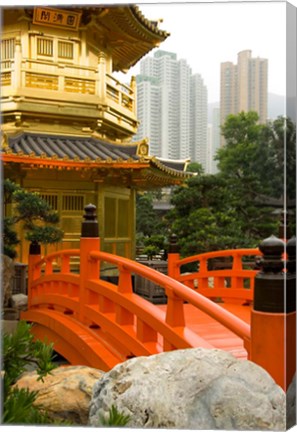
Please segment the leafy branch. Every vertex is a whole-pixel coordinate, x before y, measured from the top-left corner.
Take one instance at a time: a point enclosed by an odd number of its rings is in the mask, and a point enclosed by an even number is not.
[[[26,371],[29,365],[37,366],[38,380],[41,380],[56,367],[51,361],[53,354],[53,345],[44,343],[38,340],[35,341],[33,336],[30,330],[32,326],[23,321],[19,321],[16,331],[11,334],[4,334],[3,341],[3,346],[2,369],[4,372],[2,377],[3,399],[3,409],[2,422],[7,424],[45,424],[50,423],[48,416],[42,411],[42,407],[36,405],[37,392],[32,392],[27,389],[19,389],[14,386],[21,374]]]
[[[5,208],[11,205],[10,215],[4,218],[3,240],[4,246],[4,254],[9,256],[14,259],[16,255],[15,248],[19,241],[16,229],[17,224],[22,223],[22,227],[25,231],[25,238],[30,241],[36,241],[42,244],[50,244],[58,242],[63,238],[63,231],[56,226],[59,221],[59,215],[38,193],[26,191],[18,185],[6,178],[3,183],[3,200]]]
[[[112,406],[109,410],[109,414],[107,419],[102,414],[100,417],[100,421],[103,426],[111,426],[115,427],[124,426],[129,422],[130,418],[130,416],[118,411],[116,407],[113,404]]]

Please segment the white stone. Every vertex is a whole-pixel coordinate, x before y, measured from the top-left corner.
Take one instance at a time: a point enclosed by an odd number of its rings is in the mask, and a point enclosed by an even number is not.
[[[89,423],[93,426],[102,426],[101,417],[108,417],[109,410],[113,404],[121,412],[131,417],[127,427],[148,428],[198,429],[258,430],[285,430],[285,393],[273,380],[265,370],[249,361],[237,359],[225,351],[195,348],[169,352],[151,356],[134,358],[116,366],[96,383],[90,407]]]
[[[28,305],[28,296],[24,294],[20,293],[19,294],[15,294],[11,296],[11,303],[12,307],[18,310],[26,310]]]

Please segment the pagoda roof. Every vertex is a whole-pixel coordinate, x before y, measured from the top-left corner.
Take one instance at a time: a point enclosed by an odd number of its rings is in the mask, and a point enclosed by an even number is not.
[[[23,131],[14,135],[3,135],[2,144],[2,160],[4,164],[14,163],[39,168],[65,170],[92,170],[94,178],[104,177],[108,174],[109,180],[111,176],[111,171],[120,170],[130,186],[134,186],[140,189],[147,189],[155,187],[160,187],[184,183],[182,182],[194,174],[185,171],[188,161],[161,160],[156,157],[148,156],[148,146],[145,140],[137,143],[116,143],[92,136],[86,136],[56,135]],[[129,173],[129,179],[127,180],[127,173]]]
[[[159,46],[171,34],[166,31],[159,28],[159,20],[150,20],[145,17],[137,5],[122,5],[76,6],[66,5],[60,6],[52,6],[56,9],[79,12],[81,13],[80,27],[88,27],[93,33],[98,34],[98,40],[102,41],[112,50],[113,62],[113,71],[126,71],[136,64],[140,59],[154,48]],[[34,6],[30,7],[26,6],[25,8],[19,8],[20,13],[24,12],[33,21],[33,16]],[[4,14],[16,8],[5,7]]]
[[[165,40],[170,34],[164,30],[158,29],[159,21],[148,20],[142,13],[138,6],[134,5],[109,5],[102,7],[84,7],[81,9],[83,13],[82,21],[87,21],[92,15],[94,25],[100,29],[100,32],[105,31],[109,46],[112,48],[113,62],[113,70],[118,71],[127,70],[138,62],[146,54]]]

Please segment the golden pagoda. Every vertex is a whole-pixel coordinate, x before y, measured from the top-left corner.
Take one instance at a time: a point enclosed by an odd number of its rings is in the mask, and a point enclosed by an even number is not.
[[[132,139],[137,130],[138,122],[136,116],[136,86],[134,76],[129,85],[122,83],[112,75],[116,71],[126,72],[146,54],[165,40],[169,35],[166,31],[160,30],[157,22],[147,20],[137,6],[66,6],[54,8],[40,6],[32,7],[2,7],[1,61],[2,159],[4,176],[16,182],[29,191],[39,192],[59,213],[64,236],[62,244],[48,247],[47,252],[51,252],[59,248],[78,248],[83,207],[90,202],[96,204],[102,250],[133,258],[135,247],[135,199],[137,190],[180,184],[189,175],[184,172],[185,164],[171,161],[163,161],[149,155],[149,148],[147,140],[135,143]],[[18,253],[18,259],[25,263],[29,245],[22,239]]]

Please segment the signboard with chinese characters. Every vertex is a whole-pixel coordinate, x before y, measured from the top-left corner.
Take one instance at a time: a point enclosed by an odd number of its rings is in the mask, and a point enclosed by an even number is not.
[[[67,29],[77,30],[80,22],[81,13],[64,10],[60,9],[56,9],[44,7],[36,7],[34,9],[33,24],[39,24]]]

